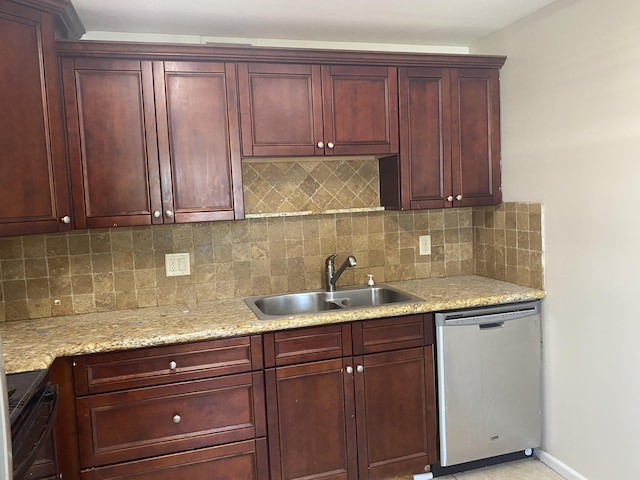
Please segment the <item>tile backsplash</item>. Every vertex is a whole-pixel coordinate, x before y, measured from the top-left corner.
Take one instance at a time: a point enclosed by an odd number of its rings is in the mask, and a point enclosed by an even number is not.
[[[543,257],[543,237],[542,233],[543,217],[542,205],[538,203],[507,203],[494,207],[475,207],[473,213],[474,235],[474,254],[476,274],[540,289],[544,288]]]
[[[410,212],[381,211],[256,218],[238,221],[143,227],[131,227],[0,238],[0,320],[4,321],[197,302],[280,292],[323,288],[324,259],[331,253],[340,252],[337,262],[342,262],[345,254],[355,254],[359,265],[344,272],[339,285],[365,284],[369,272],[377,282],[475,273],[474,252],[473,212],[471,208],[461,208]],[[189,252],[191,261],[191,276],[165,277],[165,253]],[[432,255],[420,256],[418,250],[419,234],[431,234]]]
[[[243,182],[245,209],[248,214],[256,214],[307,211],[308,212],[322,212],[330,210],[379,207],[380,203],[378,172],[378,160],[373,157],[342,157],[328,158],[321,159],[309,158],[300,159],[292,158],[270,159],[243,159]]]
[[[378,282],[469,274],[477,274],[536,288],[543,288],[542,209],[539,203],[507,203],[496,207],[478,207],[406,212],[382,211],[259,218],[228,222],[105,229],[64,233],[0,238],[0,321],[5,321],[174,304],[186,304],[217,299],[310,289],[322,288],[325,256],[340,251],[339,263],[347,253],[357,256],[358,265],[342,274],[339,285],[365,284],[369,272]],[[165,277],[164,254],[189,252],[191,261],[191,276]],[[432,253],[428,256],[419,256],[418,235],[431,234]]]

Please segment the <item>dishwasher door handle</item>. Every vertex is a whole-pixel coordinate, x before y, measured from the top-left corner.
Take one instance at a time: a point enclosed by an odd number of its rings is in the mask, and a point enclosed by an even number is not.
[[[495,322],[493,323],[482,324],[478,325],[478,326],[480,330],[486,330],[500,328],[504,327],[504,322]]]

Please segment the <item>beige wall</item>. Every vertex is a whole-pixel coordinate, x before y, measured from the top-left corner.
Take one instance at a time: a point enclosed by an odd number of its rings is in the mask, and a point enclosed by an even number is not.
[[[640,183],[640,2],[633,0],[558,0],[543,10],[486,39],[471,49],[475,53],[493,53],[509,55],[501,74],[503,191],[505,201],[526,200],[544,203],[545,281],[548,296],[544,303],[544,354],[545,402],[544,449],[554,457],[590,480],[638,479],[637,452],[640,447],[640,323],[638,308],[640,253],[640,226],[637,199]]]

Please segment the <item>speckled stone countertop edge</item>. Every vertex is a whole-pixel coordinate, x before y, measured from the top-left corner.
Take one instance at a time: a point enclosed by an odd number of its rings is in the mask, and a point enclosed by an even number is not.
[[[273,320],[259,320],[241,298],[215,301],[191,306],[181,305],[38,319],[2,323],[0,327],[6,372],[11,373],[48,368],[57,357],[140,348],[263,333],[271,331],[371,319],[524,301],[544,298],[546,292],[478,276],[460,276],[432,279],[390,282],[386,284],[421,298],[423,301],[348,310],[334,310],[320,314],[298,316]]]

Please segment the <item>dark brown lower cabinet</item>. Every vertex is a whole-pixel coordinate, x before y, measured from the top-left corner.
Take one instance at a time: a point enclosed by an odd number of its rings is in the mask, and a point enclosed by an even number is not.
[[[354,394],[352,378],[345,374],[346,360],[340,358],[304,364],[287,366],[266,370],[268,424],[270,451],[271,479],[308,479],[321,478],[329,480],[338,480],[356,478],[353,474],[357,469],[356,444],[354,416]]]
[[[176,480],[180,479],[197,480],[267,480],[267,453],[266,440],[262,438],[257,440],[252,440],[191,451],[92,469],[83,471],[81,480]]]
[[[364,354],[297,364],[281,364],[266,370],[265,382],[271,480],[313,479],[317,478],[343,480],[385,479],[425,472],[431,464],[436,462],[435,435],[435,402],[432,346],[424,344],[431,341],[430,323],[420,315],[353,323],[353,352]],[[274,352],[285,342],[290,343],[296,331],[304,341],[304,351],[299,352],[302,359],[314,350],[309,339],[320,338],[316,328],[275,333],[273,341],[266,334],[265,351],[270,343],[275,343]],[[379,332],[389,334],[384,341],[374,341]],[[285,363],[296,361],[293,352],[289,352]],[[398,345],[416,344],[420,346],[398,349]],[[343,335],[343,340],[351,342],[351,335]],[[351,352],[350,344],[342,352]]]
[[[357,431],[358,439],[358,471],[361,479],[382,479],[391,478],[401,474],[424,473],[425,467],[435,461],[429,450],[435,439],[430,430],[430,420],[434,418],[433,363],[432,346],[355,357],[356,369],[354,375]]]

